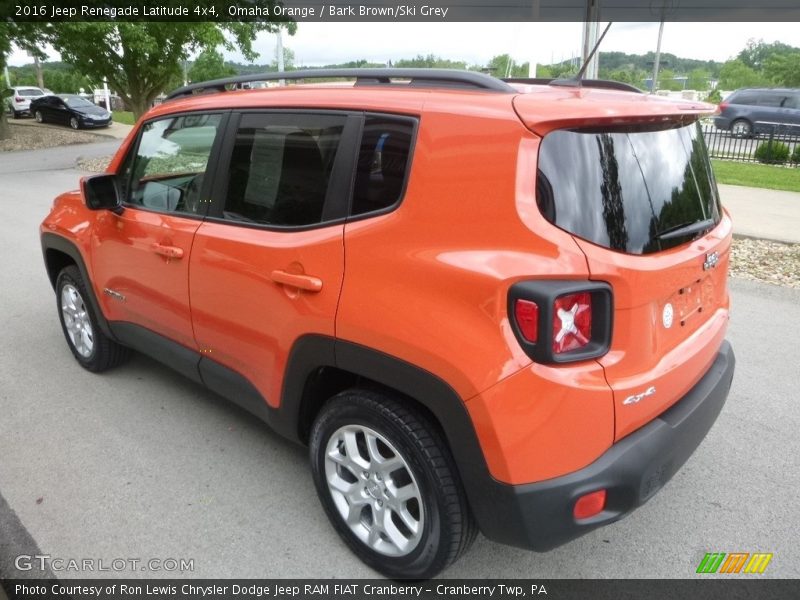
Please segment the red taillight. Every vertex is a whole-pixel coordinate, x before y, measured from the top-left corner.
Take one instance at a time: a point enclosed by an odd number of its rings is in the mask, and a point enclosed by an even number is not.
[[[21,97],[15,97],[15,101],[18,102],[22,102],[23,100],[23,98]]]
[[[515,316],[519,329],[523,336],[528,342],[535,343],[538,337],[538,329],[539,309],[536,303],[528,300],[520,299],[515,300]]]
[[[724,111],[730,105],[726,102],[721,102],[719,105],[719,107],[720,111]]]
[[[604,510],[606,501],[606,490],[602,489],[582,496],[576,502],[573,510],[574,518],[578,520],[592,517],[598,514]]]
[[[554,355],[574,350],[588,345],[591,339],[592,319],[592,304],[591,295],[587,291],[558,297],[554,302],[553,335],[552,343]]]

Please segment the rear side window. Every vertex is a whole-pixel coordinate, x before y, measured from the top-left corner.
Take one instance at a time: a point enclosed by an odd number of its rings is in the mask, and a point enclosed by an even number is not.
[[[758,93],[753,91],[743,91],[734,93],[728,100],[728,102],[733,104],[750,105],[757,105],[759,100]]]
[[[602,246],[632,254],[648,254],[679,245],[696,238],[720,221],[720,210],[718,196],[702,135],[697,124],[684,127],[654,131],[626,131],[566,130],[553,132],[545,137],[540,149],[537,185],[537,201],[544,216],[555,225],[577,236]]]
[[[391,207],[399,201],[403,192],[409,167],[414,124],[411,119],[382,116],[366,116],[358,158],[351,214],[358,215],[382,210]]]
[[[324,205],[335,158],[347,117],[341,115],[288,114],[245,114],[237,131],[231,159],[227,193],[223,214],[224,219],[256,224],[282,226],[306,226],[322,222]]]

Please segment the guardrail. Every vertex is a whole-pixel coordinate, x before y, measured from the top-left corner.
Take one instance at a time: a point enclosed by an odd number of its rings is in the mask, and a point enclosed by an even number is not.
[[[736,135],[730,131],[719,129],[711,123],[703,123],[702,128],[710,158],[743,162],[773,164],[792,167],[800,167],[800,126],[788,126],[784,124],[775,123],[759,122],[757,126],[758,133],[754,133],[749,136]]]

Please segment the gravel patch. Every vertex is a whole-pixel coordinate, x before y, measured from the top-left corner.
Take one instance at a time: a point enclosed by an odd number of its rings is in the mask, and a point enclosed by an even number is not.
[[[730,274],[734,277],[800,289],[800,244],[788,244],[764,240],[744,238],[737,238],[733,240]]]
[[[39,127],[9,123],[11,137],[0,141],[0,152],[7,151],[16,151],[40,149],[66,145],[97,142],[100,138],[94,134],[57,127]]]
[[[100,173],[105,172],[113,156],[112,154],[107,156],[84,158],[79,158],[77,161],[77,165],[80,170]]]

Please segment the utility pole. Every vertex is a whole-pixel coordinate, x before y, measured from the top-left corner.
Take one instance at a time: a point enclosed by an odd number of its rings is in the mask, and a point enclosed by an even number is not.
[[[664,25],[663,14],[660,23],[656,51],[654,61],[653,78],[650,93],[655,94],[658,87],[658,77],[660,58],[660,53],[663,31]]]
[[[284,53],[282,39],[282,31],[280,27],[277,30],[277,42],[276,46],[277,60],[277,67],[279,72],[283,72],[285,68],[284,59]],[[284,86],[286,81],[282,79],[278,81],[280,86]]]
[[[586,19],[584,23],[582,59],[582,64],[585,63],[590,53],[594,47],[597,41],[599,26],[599,0],[587,0]],[[596,79],[598,75],[599,52],[596,52],[589,63],[585,72],[586,79]]]
[[[7,87],[11,88],[11,83],[9,71],[7,65],[5,65],[4,69],[4,73],[7,85]]]

